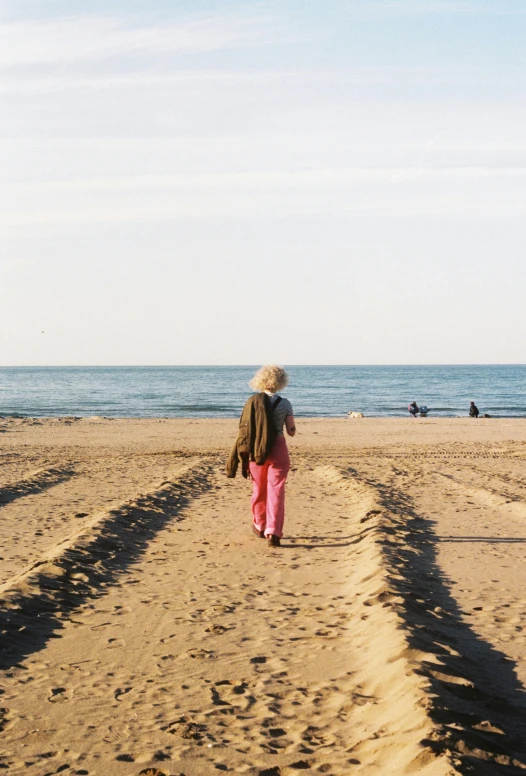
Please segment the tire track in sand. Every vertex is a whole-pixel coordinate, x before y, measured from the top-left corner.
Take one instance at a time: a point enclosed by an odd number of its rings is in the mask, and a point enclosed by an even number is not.
[[[147,545],[125,575],[113,578],[89,600],[65,602],[73,614],[46,648],[11,669],[3,700],[10,710],[5,731],[3,763],[16,775],[32,768],[35,775],[66,771],[113,776],[136,776],[149,766],[170,775],[207,776],[220,770],[259,776],[290,776],[300,770],[331,776],[345,776],[349,773],[442,776],[455,773],[446,754],[436,753],[428,743],[434,730],[428,717],[422,681],[414,671],[397,610],[398,598],[387,582],[377,533],[382,511],[374,487],[334,467],[303,468],[290,473],[286,538],[278,552],[250,533],[249,484],[225,480],[211,471],[197,472],[192,498],[177,508],[177,521],[158,515],[164,531],[146,535]],[[110,572],[119,561],[106,552]]]
[[[391,591],[398,597],[397,612],[406,634],[412,671],[424,678],[427,711],[436,728],[428,744],[436,751],[450,756],[463,773],[490,776],[523,773],[526,769],[526,692],[517,677],[513,661],[489,643],[468,623],[438,562],[438,538],[434,532],[434,521],[416,507],[408,486],[415,473],[410,467],[404,473],[402,488],[394,485],[399,472],[393,466],[390,474],[384,471],[381,481],[364,478],[376,490],[383,513],[378,528],[378,540],[389,575]],[[486,493],[484,499],[495,500],[495,495]]]
[[[75,470],[70,465],[67,467],[53,467],[34,471],[14,482],[8,484],[0,488],[0,507],[13,501],[31,494],[37,494],[60,483],[67,481],[75,474]]]
[[[151,489],[153,483],[162,481],[177,474],[177,465],[189,457],[179,451],[166,451],[154,456],[137,453],[110,455],[105,449],[88,461],[79,459],[78,450],[63,450],[60,467],[56,461],[40,468],[39,472],[27,473],[20,465],[16,481],[23,486],[17,491],[18,496],[1,507],[2,531],[0,538],[0,586],[32,565],[65,541],[96,515],[101,515],[127,502],[132,494],[138,495]],[[70,469],[72,476],[66,478],[45,476]],[[28,479],[34,488],[26,488]],[[15,490],[11,483],[10,489]]]
[[[20,661],[24,655],[42,648],[55,631],[63,626],[63,620],[85,600],[102,595],[107,586],[114,583],[130,564],[136,561],[154,536],[168,521],[176,519],[186,504],[208,486],[213,465],[212,460],[200,461],[177,469],[176,478],[157,485],[152,490],[108,511],[95,512],[90,519],[17,575],[10,578],[0,588],[0,667],[5,668]]]

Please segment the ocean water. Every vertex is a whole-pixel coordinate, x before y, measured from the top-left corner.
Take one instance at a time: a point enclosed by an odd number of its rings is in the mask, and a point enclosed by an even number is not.
[[[237,417],[250,391],[248,383],[257,366],[195,366],[149,367],[0,367],[0,416],[38,417],[53,416],[164,417]],[[345,416],[351,410],[363,412],[367,416],[388,417],[407,416],[407,405],[414,400],[429,407],[429,417],[454,417],[467,415],[470,401],[474,400],[481,412],[497,417],[526,417],[526,365],[479,365],[439,366],[292,366],[287,368],[291,380],[284,393],[291,401],[298,417]]]

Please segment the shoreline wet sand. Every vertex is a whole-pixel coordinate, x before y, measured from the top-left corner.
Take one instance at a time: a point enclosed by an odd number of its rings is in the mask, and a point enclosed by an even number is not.
[[[287,486],[287,514],[282,549],[272,550],[250,533],[249,482],[224,478],[224,461],[236,434],[237,420],[121,420],[64,418],[0,420],[1,457],[0,506],[3,522],[0,556],[2,696],[0,766],[13,774],[156,774],[196,776],[224,772],[264,775],[309,772],[329,774],[513,774],[526,769],[526,602],[524,598],[526,526],[526,419],[298,419],[298,435],[289,442],[293,466]]]

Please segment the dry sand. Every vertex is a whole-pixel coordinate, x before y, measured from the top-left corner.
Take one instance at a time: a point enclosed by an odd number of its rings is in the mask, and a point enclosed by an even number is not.
[[[289,443],[293,465],[287,488],[286,534],[281,549],[272,549],[250,532],[249,482],[224,478],[224,460],[237,431],[235,420],[114,420],[96,419],[0,420],[1,600],[0,768],[9,774],[51,774],[204,776],[224,772],[264,776],[308,771],[318,774],[514,774],[526,771],[525,488],[526,420],[346,419],[298,421],[299,434]]]

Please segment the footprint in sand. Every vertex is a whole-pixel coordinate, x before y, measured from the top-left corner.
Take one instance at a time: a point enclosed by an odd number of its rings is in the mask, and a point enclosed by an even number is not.
[[[127,694],[134,688],[130,687],[126,687],[128,688],[117,688],[114,693],[114,696],[115,700],[120,700],[122,696]]]
[[[177,774],[168,774],[155,768],[147,768],[139,772],[138,776],[186,776],[181,771]],[[161,758],[164,759],[166,758]]]
[[[68,689],[64,687],[57,687],[51,689],[51,694],[48,698],[48,701],[54,703],[61,703],[69,700],[70,698],[66,694]]]
[[[8,723],[10,720],[10,713],[8,708],[2,707],[0,710],[0,732],[4,731],[7,727]]]
[[[180,736],[182,738],[187,740],[192,739],[199,743],[207,736],[207,726],[204,724],[192,721],[183,715],[182,717],[172,723],[166,728],[169,733]]]
[[[168,775],[161,771],[157,769],[153,768],[148,768],[144,770],[141,770],[138,775],[139,776],[168,776]]]
[[[229,630],[233,629],[219,624],[213,624],[205,629],[205,632],[209,633],[222,634]]]
[[[187,653],[190,658],[197,659],[215,659],[217,656],[214,650],[197,649],[190,649]]]

